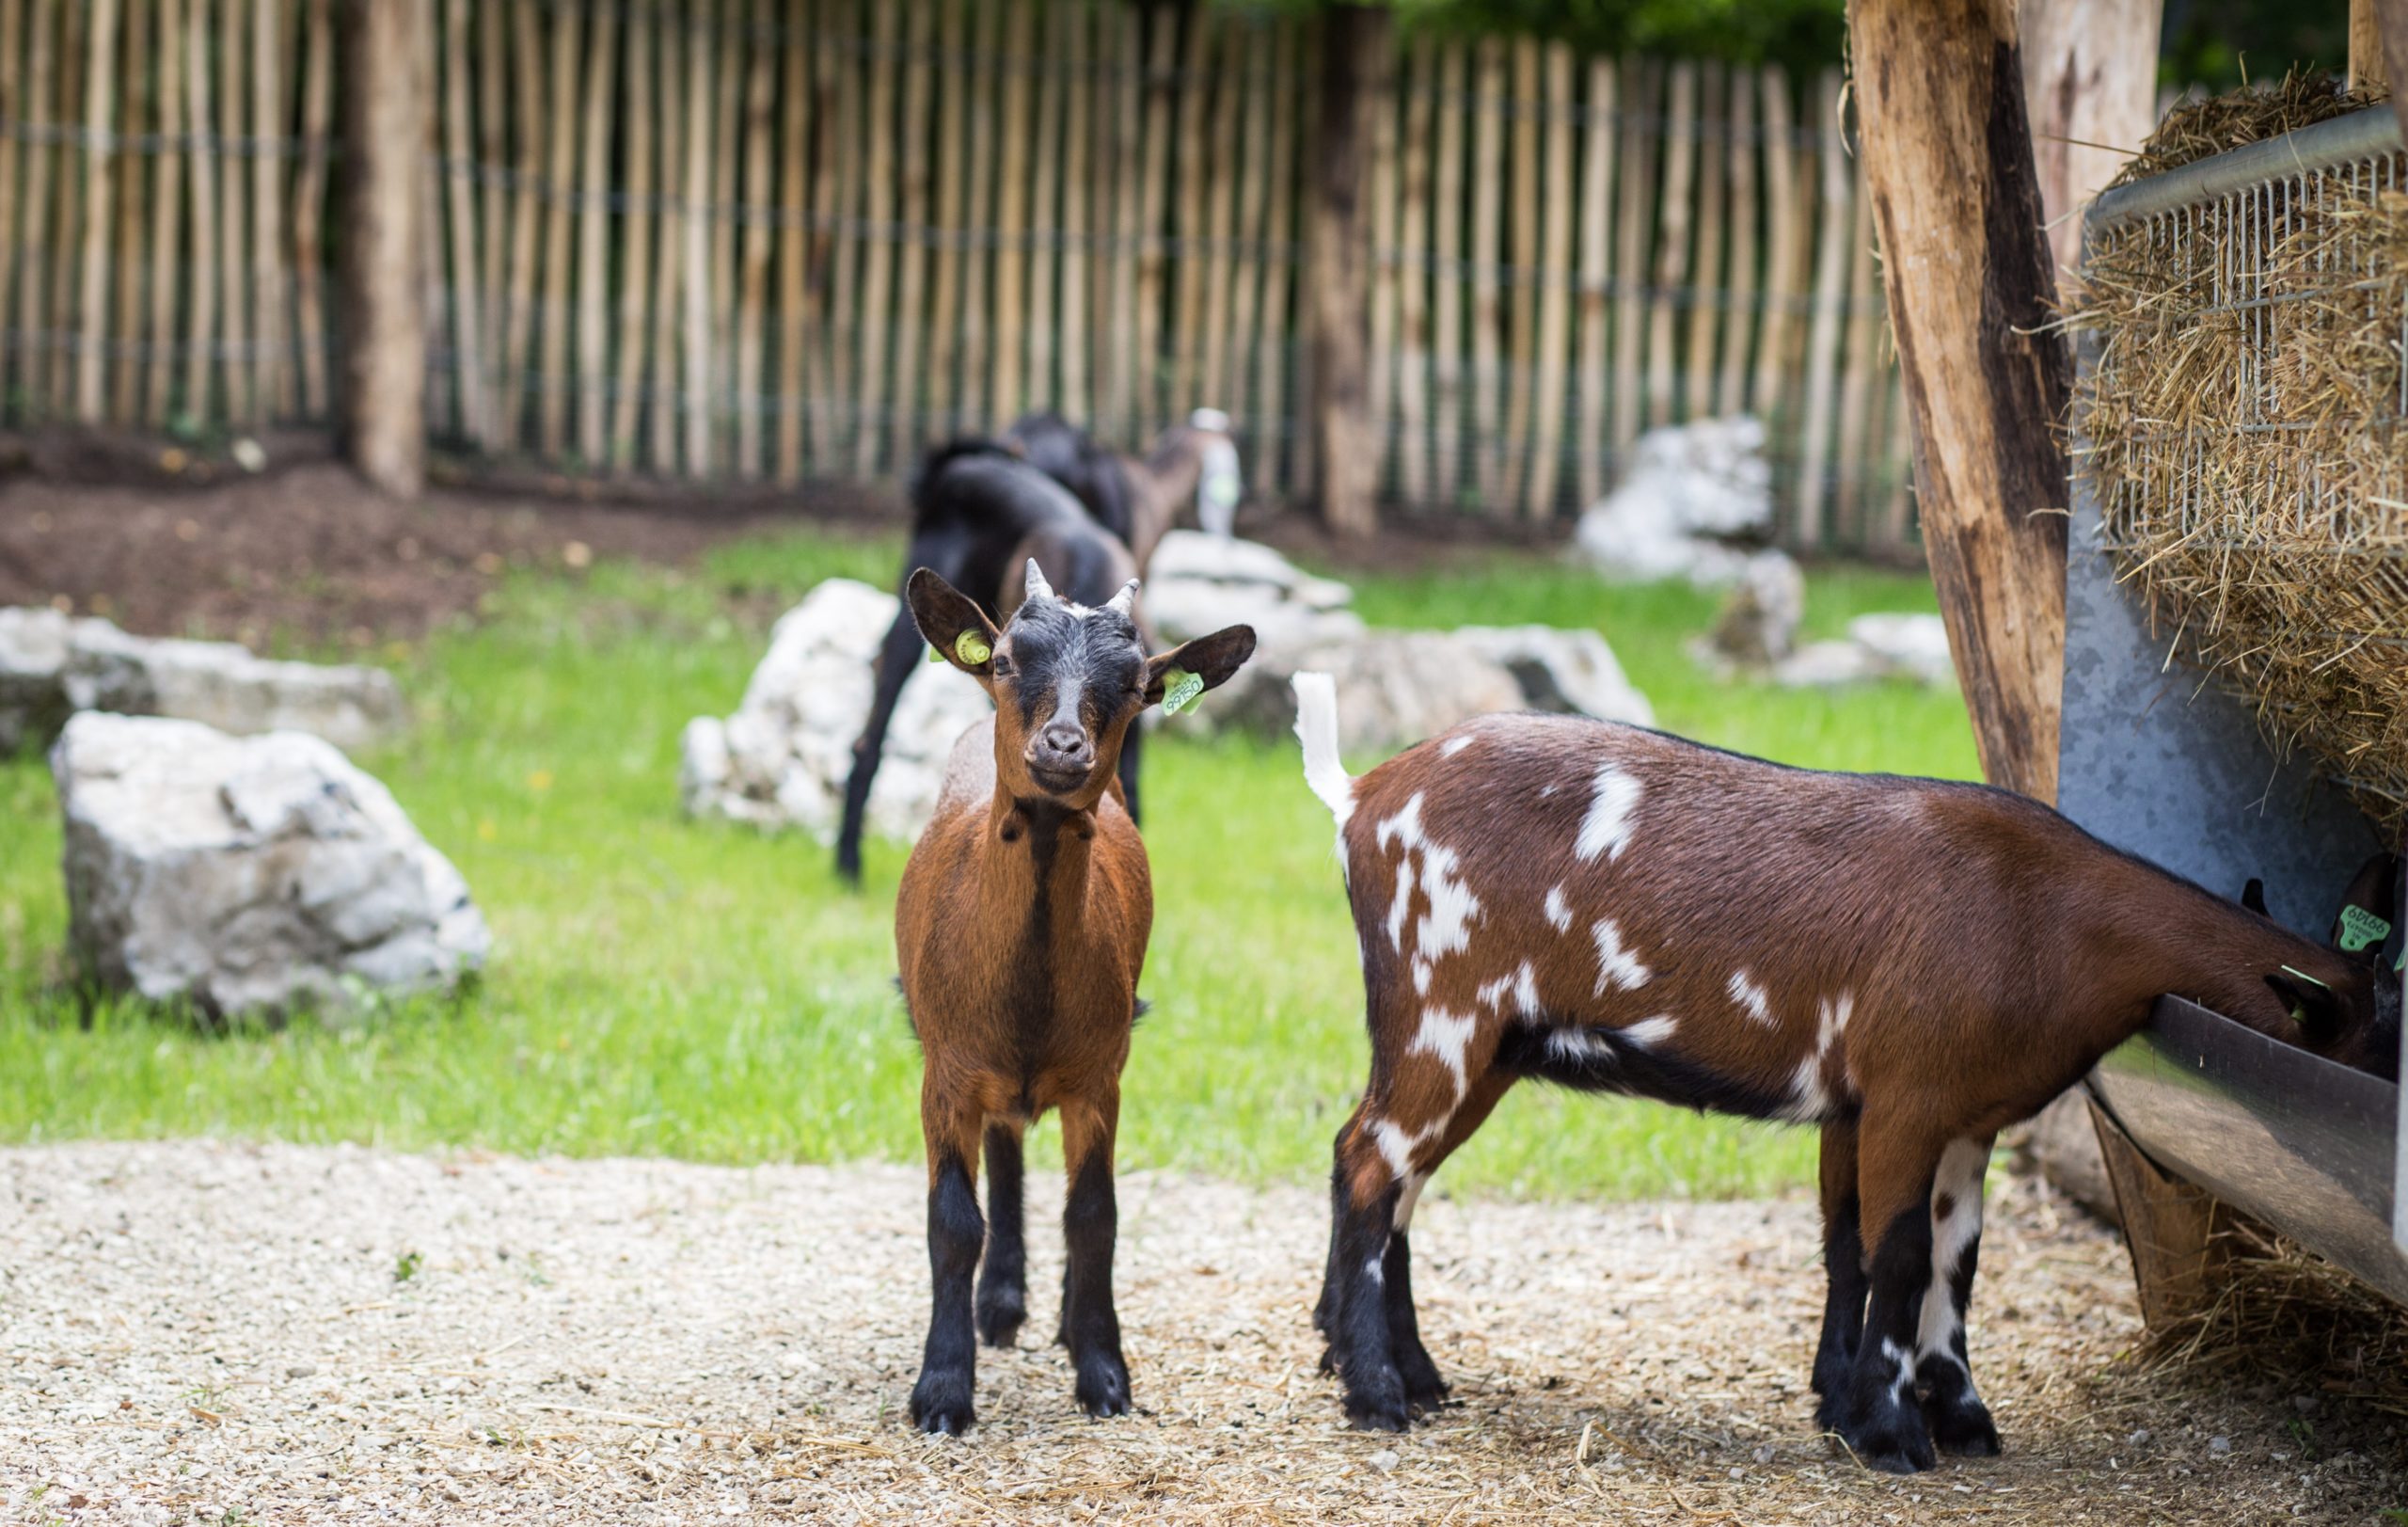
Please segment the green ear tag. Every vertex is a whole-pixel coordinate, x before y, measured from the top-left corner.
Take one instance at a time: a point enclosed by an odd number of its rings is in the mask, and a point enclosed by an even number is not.
[[[1167,683],[1162,708],[1164,715],[1174,715],[1190,705],[1204,692],[1204,680],[1200,675],[1173,667],[1167,674]]]
[[[957,638],[954,648],[957,657],[966,665],[976,666],[988,662],[992,655],[990,645],[982,633],[975,630],[963,630]]]
[[[2344,953],[2355,953],[2379,945],[2388,937],[2393,926],[2387,921],[2365,908],[2353,904],[2344,907],[2339,917],[2340,933],[2339,947]]]
[[[942,651],[934,646],[929,644],[927,648],[926,661],[934,664],[942,664],[946,660]]]

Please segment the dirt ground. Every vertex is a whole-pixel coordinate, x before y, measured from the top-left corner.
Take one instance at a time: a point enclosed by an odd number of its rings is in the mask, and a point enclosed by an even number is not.
[[[1119,1294],[1138,1413],[1099,1424],[1074,1411],[1065,1361],[1031,1329],[1013,1352],[982,1355],[979,1427],[966,1440],[924,1440],[902,1421],[927,1305],[920,1174],[896,1167],[716,1169],[673,1163],[408,1156],[360,1149],[173,1142],[28,1147],[0,1153],[0,1518],[31,1523],[578,1521],[1500,1520],[2150,1522],[2368,1521],[2408,1497],[2395,1434],[2334,1394],[2195,1383],[2128,1360],[2140,1332],[2123,1256],[2114,1238],[2032,1183],[1997,1201],[1975,1303],[1974,1361],[2009,1453],[1905,1480],[1868,1474],[1814,1431],[1805,1380],[1821,1286],[1807,1201],[1588,1206],[1426,1201],[1416,1228],[1425,1329],[1460,1402],[1404,1439],[1345,1431],[1308,1323],[1325,1209],[1319,1194],[1144,1173],[1124,1179]],[[1059,1286],[1058,1191],[1032,1184],[1032,1308]]]

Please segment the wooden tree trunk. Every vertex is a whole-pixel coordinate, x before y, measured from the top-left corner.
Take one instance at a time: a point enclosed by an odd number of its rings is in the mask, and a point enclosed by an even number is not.
[[[1339,6],[1325,12],[1320,72],[1318,152],[1311,161],[1309,285],[1313,366],[1313,429],[1322,514],[1330,530],[1346,536],[1369,536],[1376,528],[1374,443],[1368,407],[1368,273],[1370,257],[1367,198],[1363,194],[1371,128],[1371,89],[1387,47],[1387,12],[1364,7]]]
[[[2024,83],[2039,192],[2053,263],[2061,273],[2078,266],[2083,209],[2133,153],[2154,126],[2159,38],[2163,0],[2020,0],[2019,14]]]
[[[2056,432],[2070,398],[2071,362],[2061,339],[2048,326],[2054,294],[2027,123],[2013,0],[1849,0],[1848,13],[1867,180],[1884,258],[1884,284],[1914,423],[1917,487],[1925,542],[1987,778],[2047,803],[2055,795],[2063,647],[2067,462]]]
[[[412,0],[347,0],[344,174],[342,420],[349,461],[373,486],[400,498],[415,498],[422,489],[424,473],[426,339],[424,321],[422,153],[429,119],[423,72],[412,64],[427,44],[425,8]]]

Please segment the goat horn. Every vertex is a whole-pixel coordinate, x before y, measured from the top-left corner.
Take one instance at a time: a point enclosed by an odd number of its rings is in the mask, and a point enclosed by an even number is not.
[[[1108,602],[1106,608],[1112,611],[1133,619],[1134,599],[1139,587],[1139,581],[1132,578]]]
[[[1027,559],[1025,596],[1030,599],[1054,597],[1054,593],[1035,557]]]

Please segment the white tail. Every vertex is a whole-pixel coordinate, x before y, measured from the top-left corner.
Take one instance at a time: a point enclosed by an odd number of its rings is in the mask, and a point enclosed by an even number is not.
[[[1291,680],[1298,703],[1296,732],[1302,745],[1306,780],[1311,789],[1332,812],[1339,828],[1343,828],[1354,808],[1354,780],[1344,770],[1339,756],[1337,699],[1333,676],[1325,673],[1299,672]]]

